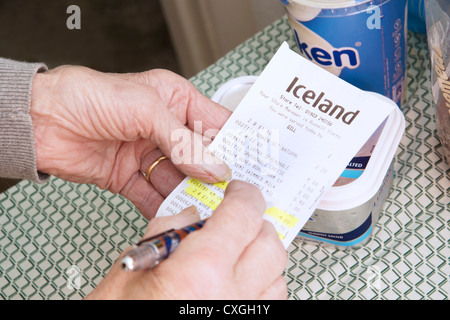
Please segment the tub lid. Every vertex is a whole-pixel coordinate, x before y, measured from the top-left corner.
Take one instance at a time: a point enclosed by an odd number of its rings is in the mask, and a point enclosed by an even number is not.
[[[240,77],[230,80],[221,86],[216,92],[212,98],[212,100],[218,103],[232,111],[234,111],[253,84],[257,80],[258,76],[249,75]]]

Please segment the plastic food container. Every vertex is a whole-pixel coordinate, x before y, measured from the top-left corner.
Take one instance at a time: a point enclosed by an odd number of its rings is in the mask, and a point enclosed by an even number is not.
[[[363,244],[369,239],[376,224],[383,206],[392,186],[394,173],[394,156],[404,132],[405,126],[404,116],[397,106],[393,112],[376,131],[355,156],[327,194],[326,194],[307,224],[302,228],[296,240],[304,240],[344,248],[359,246]],[[233,111],[258,77],[254,76],[244,76],[229,81],[219,88],[211,99]],[[377,93],[373,93],[395,105],[393,101]]]

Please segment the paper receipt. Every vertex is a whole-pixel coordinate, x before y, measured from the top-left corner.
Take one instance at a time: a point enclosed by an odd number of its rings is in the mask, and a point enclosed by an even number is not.
[[[293,51],[284,43],[277,52],[211,144],[208,149],[232,168],[233,178],[249,182],[257,186],[261,191],[266,201],[265,218],[274,225],[283,244],[287,248],[318,206],[321,199],[332,186],[354,156],[395,107],[371,94],[358,89],[308,61]],[[220,204],[228,182],[209,184],[187,177],[167,198],[157,212],[157,216],[172,215],[191,205],[195,205],[203,218],[209,217]]]

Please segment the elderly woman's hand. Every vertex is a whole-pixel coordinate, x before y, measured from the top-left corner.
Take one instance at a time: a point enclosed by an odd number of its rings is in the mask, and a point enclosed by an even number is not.
[[[73,182],[95,184],[114,193],[119,193],[132,201],[144,216],[151,219],[164,199],[186,175],[211,183],[229,179],[231,174],[229,167],[209,153],[203,145],[220,129],[229,116],[230,112],[199,93],[189,81],[169,71],[157,70],[133,74],[111,74],[98,72],[84,67],[65,66],[37,74],[33,82],[31,102],[31,113],[34,127],[37,163],[38,170]],[[151,184],[147,183],[143,174],[151,163],[164,154],[172,161],[162,161],[151,175]]]

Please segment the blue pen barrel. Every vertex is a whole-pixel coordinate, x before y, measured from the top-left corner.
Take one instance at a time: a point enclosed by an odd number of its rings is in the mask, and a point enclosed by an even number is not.
[[[171,253],[177,248],[179,244],[188,234],[201,228],[205,222],[204,220],[199,222],[177,230],[173,230],[159,236],[154,239],[154,243],[158,248],[162,259],[166,259],[170,253]]]
[[[201,228],[205,222],[204,220],[181,229],[171,230],[150,238],[141,241],[122,259],[121,264],[122,269],[129,271],[135,271],[152,268],[158,265],[163,260],[167,258],[179,245],[182,240],[190,233]]]

